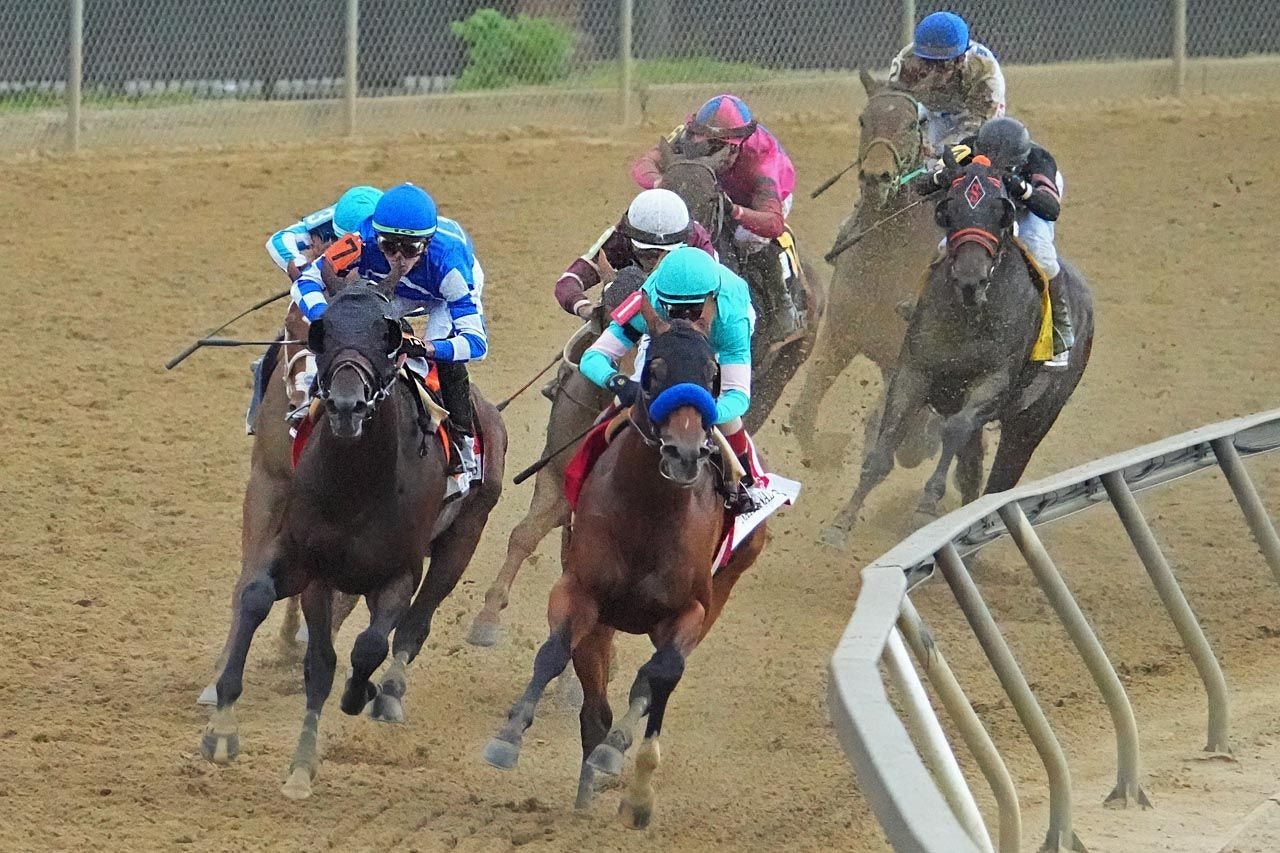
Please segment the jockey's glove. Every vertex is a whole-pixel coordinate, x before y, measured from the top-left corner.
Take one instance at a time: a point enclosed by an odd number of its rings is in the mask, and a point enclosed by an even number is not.
[[[1030,184],[1019,175],[1012,173],[1007,173],[1002,176],[1002,181],[1005,189],[1011,198],[1019,200],[1025,200],[1031,196],[1033,190]]]
[[[633,405],[640,396],[640,384],[619,371],[613,375],[606,383],[605,388],[614,393],[624,407]]]

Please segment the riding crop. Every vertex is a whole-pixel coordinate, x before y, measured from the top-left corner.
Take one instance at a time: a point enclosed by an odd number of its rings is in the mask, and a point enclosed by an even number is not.
[[[228,326],[250,313],[275,302],[289,295],[291,287],[256,303],[221,325],[193,343],[165,364],[166,370],[171,370],[199,349],[205,346],[234,346],[250,344],[258,342],[237,342],[227,343],[228,339],[214,338],[213,336],[220,332]]]

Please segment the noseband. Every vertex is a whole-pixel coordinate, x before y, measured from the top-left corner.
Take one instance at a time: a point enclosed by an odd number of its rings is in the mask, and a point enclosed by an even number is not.
[[[979,245],[991,258],[996,258],[1002,250],[1002,241],[1000,236],[985,229],[974,227],[965,227],[947,235],[947,248],[949,256],[954,256],[955,252],[963,245],[971,243]]]
[[[862,173],[861,168],[869,153],[877,147],[883,147],[889,151],[895,166],[895,172],[893,176],[894,190],[900,189],[904,185],[902,179],[910,172],[912,167],[921,161],[924,149],[924,132],[921,125],[922,113],[921,104],[905,92],[888,91],[874,96],[873,98],[902,100],[910,105],[916,114],[916,121],[912,126],[914,133],[914,150],[909,157],[903,155],[894,139],[886,136],[875,136],[860,146],[858,161],[860,177]]]
[[[316,395],[318,399],[327,401],[330,397],[330,387],[335,376],[344,368],[355,372],[364,388],[364,398],[368,405],[363,416],[365,420],[369,419],[378,405],[390,395],[397,378],[396,372],[392,371],[386,383],[381,385],[372,368],[363,357],[348,356],[344,358],[337,358],[317,383],[318,387]]]

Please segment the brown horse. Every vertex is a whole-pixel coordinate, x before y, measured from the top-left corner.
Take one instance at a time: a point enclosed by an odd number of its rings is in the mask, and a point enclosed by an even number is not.
[[[942,232],[934,222],[933,210],[905,186],[904,179],[924,165],[924,114],[919,103],[905,92],[884,89],[863,72],[861,80],[870,98],[859,117],[858,175],[861,198],[838,232],[837,245],[859,232],[867,235],[835,258],[829,310],[802,388],[790,417],[805,457],[810,461],[833,456],[817,446],[818,411],[828,391],[855,358],[862,354],[879,368],[886,390],[896,367],[906,327],[905,312],[899,308],[913,302],[921,285],[920,272],[935,254]],[[898,461],[906,467],[914,467],[937,451],[940,420],[926,410],[898,450]],[[879,411],[884,407],[878,402],[866,422],[864,453],[878,432]]]
[[[296,305],[290,305],[278,343],[270,348],[261,368],[268,374],[264,395],[253,422],[254,438],[250,464],[250,482],[242,511],[242,569],[231,596],[232,624],[214,668],[214,676],[198,697],[197,704],[211,706],[217,705],[216,681],[225,665],[234,638],[234,617],[243,588],[253,577],[257,567],[250,555],[255,543],[266,542],[270,530],[278,526],[293,472],[291,458],[292,439],[285,416],[307,402],[310,379],[306,376],[309,352],[303,342],[307,336],[307,322]],[[299,642],[305,646],[308,631],[299,621],[300,598],[289,597],[278,639],[283,650],[292,655]],[[358,597],[336,593],[332,625],[335,633],[358,602]]]
[[[585,691],[580,717],[583,758],[576,805],[586,809],[594,795],[596,773],[619,774],[636,725],[648,718],[634,778],[621,804],[621,815],[632,828],[647,826],[655,804],[651,777],[659,762],[659,738],[668,699],[682,677],[687,657],[711,629],[738,578],[754,563],[764,545],[764,526],[757,527],[718,573],[712,569],[726,517],[711,464],[712,395],[717,366],[706,336],[716,307],[709,298],[697,323],[675,320],[668,326],[646,302],[642,309],[652,336],[642,377],[642,394],[631,414],[632,422],[605,451],[583,485],[572,537],[564,554],[564,572],[551,591],[548,609],[550,635],[535,657],[532,681],[482,755],[489,764],[502,769],[515,768],[523,738],[548,683],[565,669],[571,659]],[[606,687],[614,632],[647,634],[657,650],[632,683],[627,714],[613,727]]]
[[[251,479],[246,497],[246,517],[263,506],[279,515],[272,522],[246,526],[245,561],[254,568],[237,595],[229,654],[216,686],[218,705],[200,743],[204,757],[223,764],[234,759],[239,747],[234,705],[242,691],[243,669],[253,635],[276,600],[299,593],[310,630],[305,662],[307,710],[284,794],[294,798],[308,797],[320,762],[316,746],[319,714],[331,688],[336,662],[331,633],[333,591],[366,596],[371,625],[357,637],[351,656],[352,671],[341,701],[342,711],[356,715],[372,703],[371,713],[390,720],[402,719],[406,668],[426,641],[434,611],[455,586],[474,551],[491,510],[500,495],[507,434],[495,409],[476,394],[476,414],[485,445],[485,477],[464,497],[445,505],[446,450],[433,431],[425,432],[416,392],[397,376],[396,359],[402,344],[399,319],[386,316],[388,299],[369,286],[356,285],[343,290],[309,331],[308,347],[317,357],[318,395],[325,406],[283,496],[256,493],[263,483]],[[368,679],[387,657],[389,638],[394,629],[394,660],[378,689]],[[432,558],[424,581],[423,559]]]

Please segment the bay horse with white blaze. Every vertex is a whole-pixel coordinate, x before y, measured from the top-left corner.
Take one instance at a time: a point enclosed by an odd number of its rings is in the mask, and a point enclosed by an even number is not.
[[[659,762],[658,740],[668,699],[682,677],[688,656],[711,629],[738,578],[754,563],[766,541],[763,524],[748,536],[719,571],[712,572],[727,517],[712,465],[713,390],[718,369],[707,335],[716,310],[714,298],[706,300],[699,321],[662,321],[646,300],[641,309],[652,335],[641,380],[641,396],[631,411],[631,422],[604,451],[583,485],[561,576],[552,589],[548,605],[549,637],[535,656],[532,681],[484,752],[484,759],[498,769],[515,767],[524,734],[548,683],[572,661],[585,693],[580,715],[583,758],[576,805],[586,809],[595,793],[596,773],[618,775],[640,719],[648,720],[633,779],[619,810],[628,825],[639,829],[649,823],[655,803],[651,777]],[[614,727],[606,690],[610,653],[615,631],[648,635],[657,651],[635,676],[625,716]]]
[[[821,538],[828,544],[843,547],[867,494],[892,471],[894,452],[923,407],[930,406],[944,417],[940,458],[924,489],[917,512],[927,520],[937,516],[952,461],[957,460],[956,478],[964,503],[977,499],[982,482],[983,425],[999,421],[1001,438],[984,492],[1000,492],[1014,486],[1079,382],[1089,361],[1094,333],[1093,301],[1089,286],[1079,272],[1064,261],[1065,291],[1078,337],[1066,370],[1049,371],[1031,357],[1047,329],[1046,283],[1014,236],[1015,206],[1006,193],[999,172],[980,156],[962,170],[944,153],[952,172],[952,187],[938,203],[934,214],[946,233],[946,256],[931,266],[925,287],[908,327],[897,369],[891,380],[874,444],[866,455],[856,491]]]
[[[253,635],[277,599],[300,593],[309,633],[304,669],[307,711],[283,793],[292,798],[308,797],[320,762],[317,746],[319,715],[331,689],[336,663],[331,633],[333,591],[366,596],[371,625],[357,637],[351,655],[352,672],[340,703],[345,714],[358,714],[370,704],[373,715],[402,720],[406,668],[426,641],[434,611],[460,580],[500,492],[507,437],[499,413],[473,390],[477,420],[485,446],[485,474],[467,495],[445,505],[446,447],[422,416],[417,393],[398,373],[403,332],[386,296],[360,283],[343,289],[331,302],[324,316],[310,325],[308,347],[316,356],[318,396],[324,407],[299,458],[276,523],[259,543],[246,543],[248,581],[240,587],[227,661],[216,683],[217,705],[200,745],[205,758],[222,764],[232,761],[240,748],[234,706],[242,691],[243,669]],[[386,657],[394,628],[394,660],[378,688],[368,680]],[[251,493],[246,498],[246,514],[256,505]],[[423,560],[432,558],[424,581]]]

